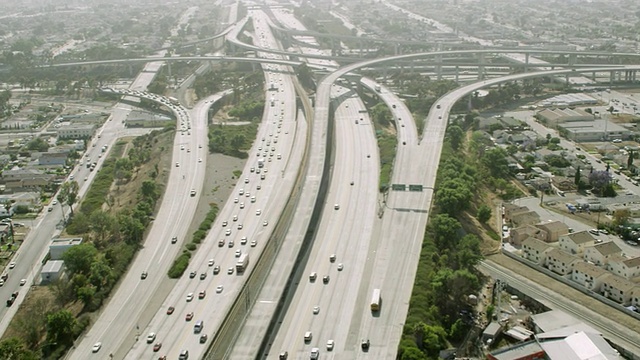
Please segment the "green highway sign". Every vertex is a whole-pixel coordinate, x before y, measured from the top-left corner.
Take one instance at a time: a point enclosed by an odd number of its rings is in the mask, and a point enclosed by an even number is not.
[[[409,191],[420,192],[424,191],[423,190],[423,185],[409,185]]]
[[[392,184],[392,190],[395,191],[406,191],[406,185],[404,184]]]

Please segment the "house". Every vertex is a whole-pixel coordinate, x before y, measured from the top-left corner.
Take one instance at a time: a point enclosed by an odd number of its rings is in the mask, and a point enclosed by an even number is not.
[[[2,173],[2,181],[7,189],[38,189],[42,187],[48,186],[55,177],[54,175],[44,173],[43,171],[35,169],[18,169],[16,170],[7,170]]]
[[[523,241],[529,238],[535,238],[544,241],[546,234],[543,230],[536,227],[532,225],[526,225],[520,227],[511,229],[509,234],[510,238],[510,243],[519,246],[523,244]]]
[[[621,255],[622,251],[612,240],[607,242],[601,243],[590,247],[586,247],[584,253],[584,260],[590,262],[594,263],[596,265],[603,266],[607,264],[609,258],[614,255]]]
[[[511,219],[511,223],[513,227],[520,227],[526,225],[532,225],[540,222],[540,215],[533,211],[526,211],[528,212],[518,213],[513,215]]]
[[[614,274],[622,277],[628,280],[631,280],[636,277],[640,276],[640,257],[628,258],[620,254],[613,254],[608,260],[606,267],[608,271]]]
[[[50,251],[50,259],[54,260],[58,260],[62,259],[63,254],[70,248],[77,245],[81,244],[83,242],[83,238],[56,238],[52,239],[49,247]]]
[[[551,250],[550,245],[543,241],[530,237],[523,241],[522,246],[523,253],[525,258],[531,261],[540,266],[544,266],[546,262],[546,253]]]
[[[596,293],[600,293],[603,284],[604,278],[610,274],[606,270],[593,264],[585,262],[579,262],[574,265],[574,267],[571,275],[571,279],[575,282]]]
[[[546,236],[542,240],[546,242],[557,242],[560,236],[564,235],[569,233],[569,227],[564,223],[560,221],[549,221],[545,222],[534,225],[536,227],[543,230]]]
[[[637,308],[640,308],[640,287],[635,287],[631,292],[631,305]]]
[[[607,213],[613,215],[611,216],[616,216],[616,213],[622,211],[628,211],[629,217],[632,218],[640,218],[640,204],[635,204],[627,203],[623,204],[619,203],[608,204],[607,208]]]
[[[503,209],[504,219],[506,223],[509,223],[514,215],[521,213],[529,212],[530,210],[525,206],[521,206],[513,204],[508,203],[504,203],[506,204],[503,204]]]
[[[41,153],[37,163],[42,166],[61,166],[65,165],[68,157],[68,152],[64,152],[49,152]]]
[[[568,253],[573,254],[582,254],[586,246],[589,245],[594,244],[595,240],[587,231],[583,231],[579,232],[573,233],[559,236],[559,244],[560,248]]]
[[[42,268],[41,273],[41,284],[47,284],[55,281],[61,278],[64,272],[64,261],[60,260],[48,260]]]
[[[575,264],[582,261],[577,257],[575,256],[563,251],[556,248],[554,248],[546,252],[546,267],[550,270],[558,274],[562,275],[566,275],[571,273]]]
[[[629,306],[631,303],[631,299],[632,291],[636,288],[636,284],[628,280],[616,275],[610,274],[603,280],[602,292],[604,296],[621,304],[624,306]]]

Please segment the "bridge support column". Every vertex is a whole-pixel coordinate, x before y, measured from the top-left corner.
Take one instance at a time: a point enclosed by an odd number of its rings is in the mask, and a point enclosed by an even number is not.
[[[394,55],[396,55],[396,56],[400,54],[399,51],[400,51],[399,46],[400,45],[396,43],[395,45],[394,43]]]
[[[594,72],[596,71],[592,72],[592,75],[591,80],[595,82],[596,80],[596,72]]]
[[[615,78],[615,71],[610,71],[610,86],[612,86],[614,82]]]
[[[364,45],[363,41],[361,40],[359,40],[359,56],[362,57],[363,57]]]
[[[456,65],[455,68],[455,82],[458,82],[459,80],[459,66]]]
[[[436,76],[437,80],[441,80],[442,78],[442,55],[438,55],[435,57],[436,63],[435,69],[436,73]]]
[[[524,71],[524,72],[528,72],[530,58],[530,54],[529,53],[525,53]]]
[[[571,66],[575,65],[576,63],[576,59],[577,55],[575,54],[570,54],[568,58],[568,65]]]
[[[132,64],[128,64],[129,75],[131,76],[135,75],[133,73],[133,69]]]
[[[172,75],[172,73],[171,62],[167,61],[167,65],[168,73],[168,79],[171,79]]]
[[[478,75],[478,80],[484,80],[485,76],[485,68],[484,64],[485,60],[485,55],[484,53],[480,53],[478,54],[479,58]]]
[[[570,84],[570,78],[569,74],[565,74],[565,84],[568,85]]]

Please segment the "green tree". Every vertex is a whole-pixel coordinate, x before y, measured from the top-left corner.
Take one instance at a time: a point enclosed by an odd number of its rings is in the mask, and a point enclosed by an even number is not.
[[[575,185],[579,188],[581,184],[581,170],[579,166],[576,169],[576,171],[574,177],[574,181]]]
[[[450,179],[442,182],[436,193],[436,203],[442,210],[444,212],[450,215],[455,215],[464,210],[469,206],[473,194],[466,183],[460,179]]]
[[[31,151],[46,152],[48,151],[49,145],[46,141],[39,137],[38,137],[29,141],[26,145],[26,149]]]
[[[505,178],[508,174],[508,167],[507,154],[505,150],[499,147],[495,147],[486,151],[482,157],[481,160],[485,168],[489,170],[491,176],[498,178]]]
[[[239,151],[239,150],[243,145],[245,141],[245,139],[244,135],[238,134],[233,137],[231,141],[231,145],[234,151]]]
[[[439,249],[449,248],[451,243],[456,243],[458,238],[458,233],[461,229],[460,223],[454,218],[446,214],[439,214],[432,218],[429,225],[431,230],[434,235],[434,242]]]
[[[633,163],[635,156],[635,154],[633,150],[629,150],[629,153],[627,161],[627,167],[628,169],[632,169],[634,167]]]
[[[460,127],[456,125],[451,125],[447,130],[447,136],[450,142],[453,149],[457,151],[459,148],[464,138],[464,131]]]
[[[93,286],[95,286],[98,291],[104,287],[108,287],[114,279],[114,275],[112,269],[104,258],[105,257],[99,257],[91,266],[89,280]]]
[[[70,248],[62,255],[62,259],[64,260],[65,266],[71,274],[89,274],[93,262],[97,254],[97,250],[92,243],[82,243],[84,244],[77,245]]]
[[[371,108],[371,115],[374,121],[383,126],[388,126],[389,122],[392,117],[391,113],[387,106],[383,103],[379,103]]]
[[[75,181],[68,181],[63,184],[59,193],[58,198],[61,203],[66,203],[69,207],[72,217],[73,215],[73,209],[72,205],[76,202],[79,189],[79,184]]]
[[[77,324],[77,321],[74,315],[68,310],[63,309],[52,313],[47,316],[47,339],[50,343],[54,343],[68,345],[72,344],[74,339],[74,331]]]
[[[480,223],[484,224],[490,219],[491,215],[491,208],[484,204],[480,206],[479,207],[477,211],[477,218]]]
[[[148,180],[147,180],[143,182],[141,189],[141,194],[143,198],[150,199],[157,199],[158,197],[158,192],[157,185],[154,181]]]
[[[40,358],[37,354],[27,348],[23,341],[19,338],[15,337],[11,337],[4,340],[0,342],[0,358],[8,360],[36,360]]]

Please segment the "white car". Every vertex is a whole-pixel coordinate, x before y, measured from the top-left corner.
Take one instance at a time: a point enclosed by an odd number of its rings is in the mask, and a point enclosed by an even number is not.
[[[239,199],[238,198],[234,198],[234,203],[238,203],[239,201]]]
[[[241,208],[239,209],[244,209],[245,206],[244,203],[240,203],[239,207]]]
[[[231,234],[231,229],[227,229],[225,233],[226,236],[230,236]]]
[[[214,259],[210,259],[208,262],[208,266],[210,267],[214,265],[215,262]]]
[[[256,214],[257,216],[261,215],[261,209],[257,209],[259,210],[256,210]]]
[[[257,246],[257,242],[256,240],[252,240],[250,244],[251,247],[255,247]]]
[[[334,340],[328,340],[326,345],[327,351],[332,351],[334,347]]]
[[[216,291],[216,293],[221,293],[223,291],[223,287],[224,286],[221,285],[217,286]]]
[[[268,221],[264,220],[266,221],[263,221],[263,226],[266,226],[264,227],[268,226]]]
[[[319,306],[314,306],[313,309],[313,314],[319,314],[320,308]]]
[[[189,302],[193,300],[194,296],[194,294],[192,293],[188,293],[187,298],[186,296],[186,301]]]
[[[102,343],[100,342],[98,342],[93,345],[92,350],[93,353],[97,353],[101,348],[102,347]]]
[[[25,279],[21,279],[20,282],[20,286],[24,286],[26,284],[27,280]]]
[[[9,265],[9,269],[11,269],[15,268],[16,264],[15,262],[11,262]]]
[[[154,332],[150,332],[152,333],[149,333],[146,340],[148,344],[153,342],[156,338],[156,334]]]
[[[241,256],[242,252],[240,249],[237,249],[235,252],[235,257],[237,257],[237,258]]]

